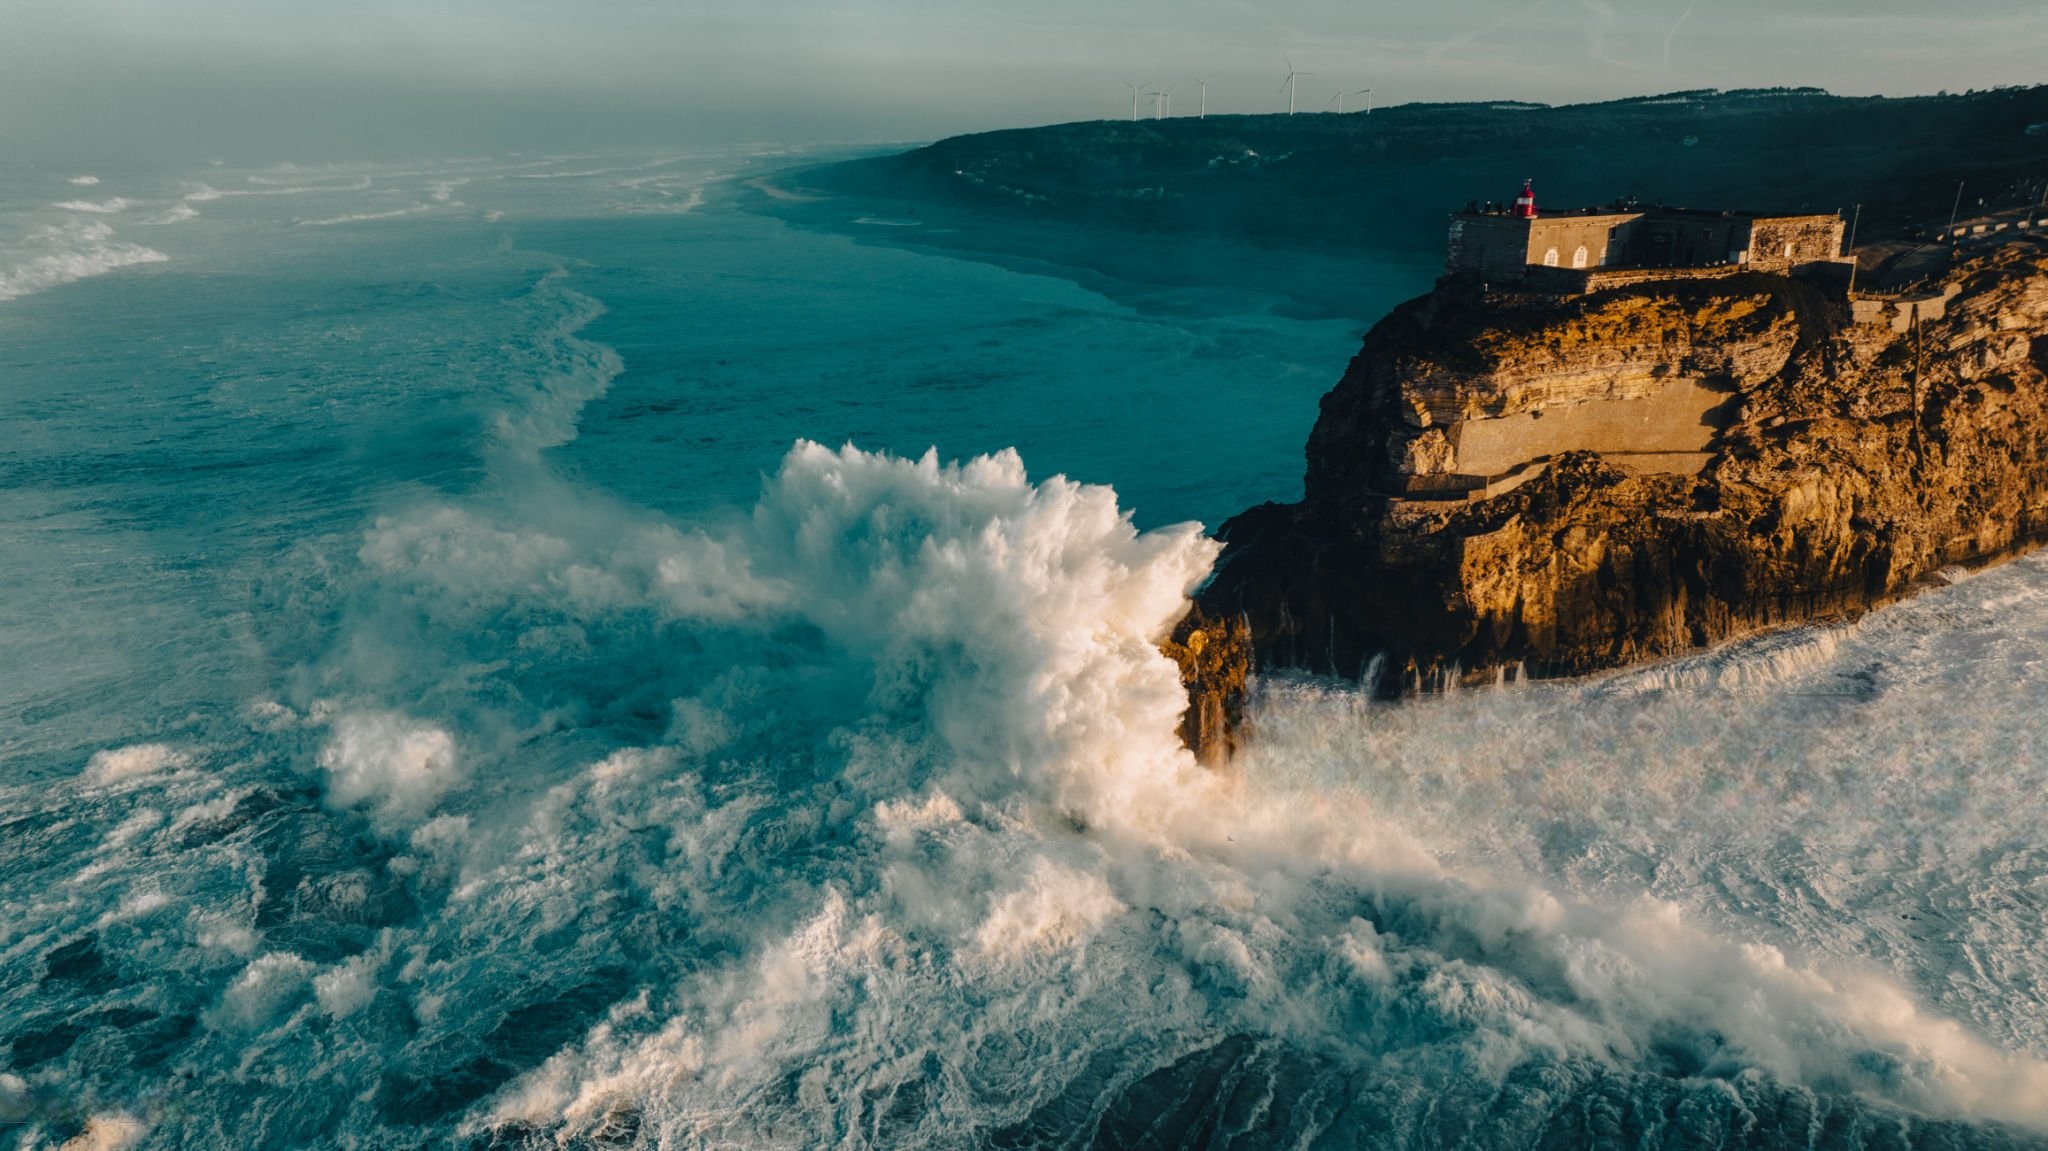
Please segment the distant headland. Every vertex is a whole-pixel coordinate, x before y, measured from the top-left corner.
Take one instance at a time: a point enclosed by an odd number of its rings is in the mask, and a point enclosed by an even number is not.
[[[792,170],[775,177],[777,188],[818,198],[798,203],[753,193],[759,210],[880,243],[918,245],[1072,276],[1156,288],[1191,286],[1267,293],[1306,313],[1374,321],[1395,301],[1428,287],[1442,259],[1444,213],[1478,196],[1509,195],[1522,177],[1534,177],[1551,203],[1716,208],[1738,205],[1766,213],[1856,215],[1858,245],[1934,235],[1956,214],[1969,217],[2028,204],[2048,175],[2048,86],[1901,98],[1835,96],[1813,88],[1676,92],[1598,103],[1551,107],[1506,101],[1402,105],[1345,113],[1094,121],[953,137],[921,148]],[[1360,289],[1361,274],[1397,272],[1401,289],[1391,294]]]

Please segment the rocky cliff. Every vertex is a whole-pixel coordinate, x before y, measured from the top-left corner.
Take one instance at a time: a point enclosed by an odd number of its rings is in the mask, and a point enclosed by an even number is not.
[[[2004,245],[1961,264],[1919,301],[1849,300],[1841,290],[1763,273],[1636,284],[1566,300],[1446,287],[1402,306],[1375,327],[1322,409],[1308,444],[1305,500],[1253,508],[1222,525],[1226,550],[1187,630],[1211,632],[1202,655],[1214,669],[1246,663],[1358,678],[1384,694],[1523,675],[1572,675],[1678,653],[1775,626],[1851,616],[1907,594],[1949,565],[1983,563],[2027,548],[2048,533],[2048,244],[2037,238]],[[1243,688],[1181,657],[1196,707],[1189,741],[1217,755],[1218,732],[1233,726]]]

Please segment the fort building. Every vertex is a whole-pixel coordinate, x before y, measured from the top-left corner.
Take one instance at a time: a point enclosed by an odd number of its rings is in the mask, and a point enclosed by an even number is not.
[[[1446,273],[1511,284],[1559,280],[1534,269],[1565,269],[1583,272],[1655,270],[1658,278],[1744,269],[1784,273],[1841,260],[1844,223],[1836,213],[1788,215],[1628,205],[1540,213],[1528,181],[1511,205],[1470,205],[1450,218]],[[1602,281],[1645,278],[1585,276],[1587,289]]]
[[[1710,463],[1713,439],[1729,419],[1739,348],[1678,350],[1654,334],[1576,355],[1532,354],[1528,365],[1476,375],[1423,370],[1404,382],[1406,425],[1387,443],[1393,493],[1409,500],[1475,500],[1501,494],[1542,473],[1550,461],[1565,452],[1592,451],[1617,468],[1639,474],[1698,474]],[[1715,278],[1751,270],[1783,273],[1848,272],[1841,253],[1844,225],[1838,215],[1783,215],[1628,206],[1540,213],[1527,183],[1511,206],[1471,206],[1451,218],[1446,276],[1438,289],[1470,306],[1493,296],[1574,297],[1642,281]]]

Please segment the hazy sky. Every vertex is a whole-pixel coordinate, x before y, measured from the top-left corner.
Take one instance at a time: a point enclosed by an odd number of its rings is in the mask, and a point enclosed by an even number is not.
[[[1321,108],[1337,89],[1375,88],[1377,101],[1518,98],[1560,103],[1682,88],[1814,84],[1845,93],[1906,94],[2048,81],[2048,2],[2036,0],[980,0],[0,0],[0,145],[30,153],[130,151],[308,159],[586,145],[907,140],[999,127],[1130,114],[1126,77],[1176,88],[1175,112],[1196,110],[1195,76],[1208,77],[1210,111],[1283,111],[1284,54],[1315,75],[1300,82],[1303,108]]]

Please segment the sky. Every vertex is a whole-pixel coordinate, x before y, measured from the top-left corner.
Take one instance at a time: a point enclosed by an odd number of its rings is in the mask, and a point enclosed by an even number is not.
[[[1280,83],[1290,66],[1314,74],[1299,80],[1302,109],[1325,109],[1334,93],[1373,87],[1375,103],[1506,98],[1561,103],[1693,88],[1815,84],[1843,94],[1902,95],[2048,82],[2048,3],[2037,0],[1065,0],[199,0],[0,0],[0,145],[20,154],[223,156],[239,160],[375,158],[527,148],[912,141],[977,130],[1130,115],[1129,80],[1174,90],[1174,113],[1194,113],[1205,78],[1210,112],[1284,112]]]

